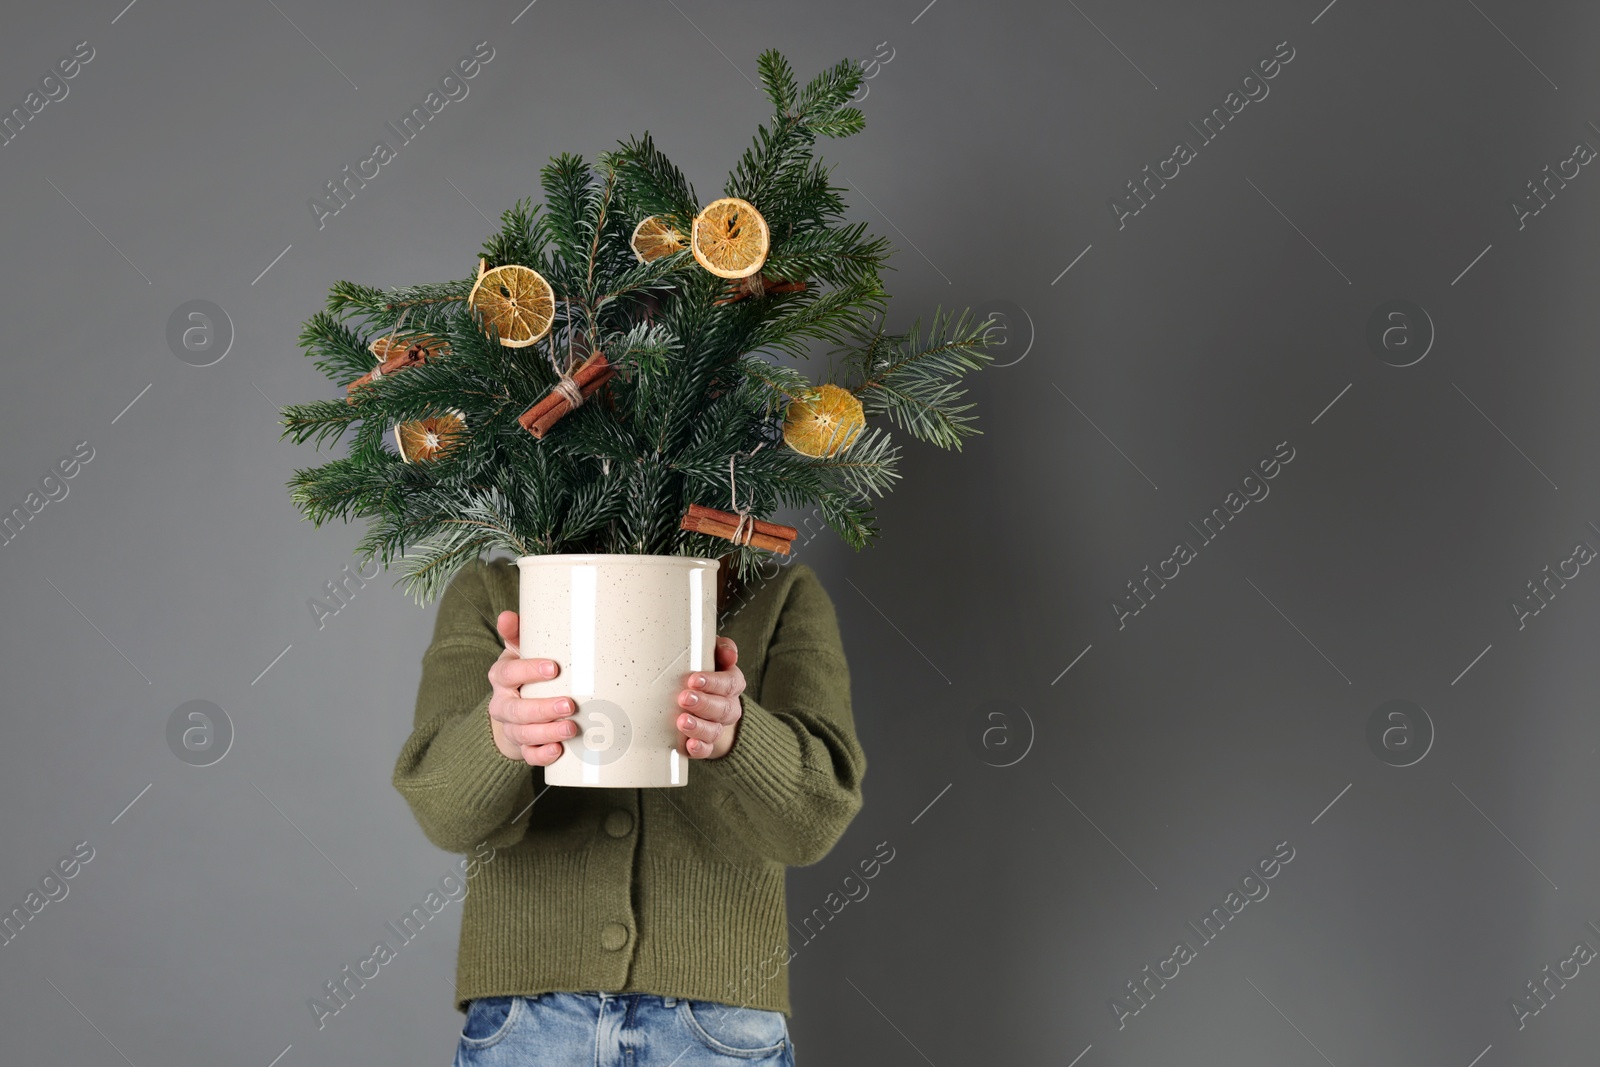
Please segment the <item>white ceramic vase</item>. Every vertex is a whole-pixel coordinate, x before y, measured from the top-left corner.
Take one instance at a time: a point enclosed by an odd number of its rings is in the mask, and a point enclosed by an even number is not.
[[[686,786],[689,760],[675,721],[681,710],[676,699],[691,671],[713,671],[719,560],[692,557],[615,554],[555,554],[519,557],[520,652],[523,658],[550,658],[561,664],[557,678],[523,685],[522,697],[570,696],[576,704],[580,734],[563,742],[565,752],[543,772],[550,785],[613,788]]]

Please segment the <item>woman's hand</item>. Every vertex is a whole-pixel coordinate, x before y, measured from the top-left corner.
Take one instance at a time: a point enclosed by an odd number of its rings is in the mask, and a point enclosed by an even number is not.
[[[677,727],[687,738],[686,747],[690,758],[713,759],[721,757],[732,747],[742,710],[740,695],[746,688],[745,676],[737,665],[736,643],[727,637],[717,636],[715,651],[716,672],[695,672],[687,678],[686,688],[678,694],[678,705],[687,711],[677,717]]]
[[[498,616],[497,629],[507,648],[487,672],[493,691],[488,709],[496,745],[504,756],[536,766],[548,766],[563,754],[561,742],[578,734],[578,725],[570,717],[576,709],[569,697],[521,698],[519,689],[523,684],[551,679],[557,676],[560,668],[553,660],[536,658],[522,659],[518,651],[519,617],[514,611],[504,611]]]

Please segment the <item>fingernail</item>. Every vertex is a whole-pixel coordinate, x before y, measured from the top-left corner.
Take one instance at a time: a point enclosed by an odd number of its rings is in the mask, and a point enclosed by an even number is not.
[[[540,674],[546,678],[553,677],[556,673],[554,664],[548,661],[544,661],[541,665],[540,670]]]
[[[697,687],[703,687],[706,682],[705,676],[701,674],[696,674],[691,676],[690,681],[690,685]]]
[[[692,716],[687,716],[684,725],[684,730],[693,730],[697,724],[695,718]]]
[[[687,742],[686,749],[692,754],[699,750],[697,747],[699,743],[696,739],[691,739]]]
[[[564,698],[558,701],[557,710],[563,713],[571,713],[574,709],[571,701]]]
[[[562,725],[562,734],[569,737],[574,736],[578,733],[578,727],[576,723],[569,722]]]
[[[690,706],[694,706],[698,704],[700,699],[697,693],[690,692],[686,694],[685,703]]]

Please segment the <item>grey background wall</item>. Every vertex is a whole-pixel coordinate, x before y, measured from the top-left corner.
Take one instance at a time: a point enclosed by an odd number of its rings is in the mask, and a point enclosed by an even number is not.
[[[307,605],[352,559],[356,528],[316,531],[297,519],[282,484],[310,455],[277,440],[276,407],[326,389],[293,338],[335,279],[391,285],[456,276],[546,157],[649,129],[705,192],[717,187],[767,107],[751,83],[757,52],[776,45],[805,73],[847,56],[871,61],[865,135],[825,147],[860,216],[897,242],[896,316],[956,303],[1004,313],[1005,349],[972,388],[987,433],[958,456],[909,446],[903,487],[881,508],[882,544],[857,555],[824,533],[795,553],[822,573],[842,617],[869,766],[866,809],[830,856],[789,878],[793,917],[809,914],[884,840],[895,859],[794,958],[794,1034],[801,1063],[1553,1064],[1592,1057],[1600,984],[1578,943],[1600,948],[1596,691],[1600,529],[1596,253],[1600,8],[1481,0],[826,4],[642,3],[112,3],[11,7],[0,35],[0,104],[15,108],[80,41],[93,55],[0,150],[7,390],[0,430],[0,503],[31,515],[0,551],[6,737],[0,749],[0,905],[18,907],[81,841],[93,855],[0,951],[0,1031],[8,1063],[447,1063],[459,1021],[450,1004],[458,908],[449,908],[323,1030],[305,1004],[448,871],[389,785],[432,619],[379,579],[319,626]],[[479,76],[322,228],[306,205],[481,40],[495,51]],[[175,708],[212,703],[219,761],[192,766],[168,744]],[[198,353],[168,343],[169,318],[194,299],[222,309]],[[1170,179],[1113,209],[1146,165]],[[1211,942],[1196,929],[1214,906],[1237,912]],[[1197,128],[1214,107],[1238,111],[1209,143]],[[83,442],[73,478],[42,483]],[[1278,850],[1274,878],[1240,881]],[[1240,81],[1278,51],[1272,80]],[[1276,450],[1291,460],[1245,481]]]

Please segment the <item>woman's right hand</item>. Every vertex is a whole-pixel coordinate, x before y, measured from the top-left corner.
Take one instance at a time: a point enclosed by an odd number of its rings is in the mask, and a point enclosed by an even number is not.
[[[576,708],[569,697],[521,698],[520,688],[523,684],[552,679],[558,675],[560,668],[553,660],[536,658],[524,659],[519,654],[519,615],[506,610],[498,616],[497,630],[508,646],[487,673],[493,690],[488,710],[497,747],[508,759],[524,761],[532,766],[548,766],[561,756],[564,747],[560,742],[577,735],[579,727],[570,717]]]

